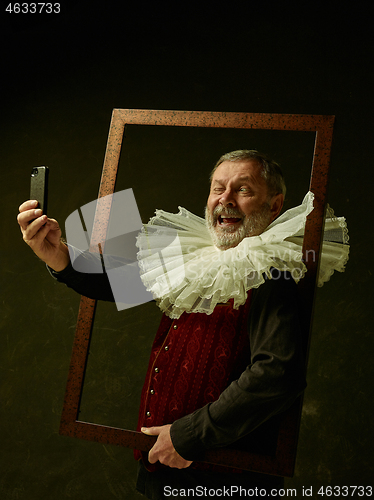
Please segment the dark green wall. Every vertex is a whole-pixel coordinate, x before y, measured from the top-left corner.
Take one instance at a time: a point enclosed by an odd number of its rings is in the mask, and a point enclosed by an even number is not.
[[[283,10],[283,2],[247,3],[244,10],[239,8],[205,10],[174,12],[155,3],[153,8],[114,10],[105,2],[77,2],[58,17],[2,16],[1,166],[2,170],[0,363],[1,375],[1,429],[0,497],[6,499],[135,499],[134,484],[135,464],[130,450],[59,436],[58,431],[79,300],[78,295],[53,281],[22,240],[16,221],[17,206],[28,197],[30,168],[35,165],[50,165],[50,214],[62,224],[72,211],[96,198],[112,108],[128,108],[336,114],[329,200],[337,215],[346,215],[351,235],[351,257],[345,273],[336,275],[318,292],[308,376],[295,477],[285,483],[291,488],[314,487],[314,499],[319,486],[372,484],[373,471],[372,266],[368,255],[373,241],[368,200],[372,183],[369,132],[372,128],[373,46],[367,12],[351,11],[351,4],[336,10],[326,2],[322,13],[310,2],[300,3],[304,8]],[[129,126],[117,189],[133,188],[143,220],[151,216],[156,207],[176,212],[178,204],[202,215],[207,189],[206,176],[218,156],[231,149],[256,147],[271,154],[283,165],[289,185],[288,204],[298,203],[307,190],[311,142],[309,135],[241,134],[148,129]],[[100,304],[93,341],[82,410],[83,417],[111,425],[136,422],[137,401],[149,345],[160,315],[151,303],[119,314],[111,304]]]

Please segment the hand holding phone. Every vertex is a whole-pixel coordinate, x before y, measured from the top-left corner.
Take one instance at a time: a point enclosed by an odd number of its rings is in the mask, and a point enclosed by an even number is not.
[[[24,240],[31,248],[37,256],[53,269],[57,271],[63,270],[68,264],[70,260],[67,246],[61,240],[61,231],[58,222],[54,219],[48,218],[46,214],[47,210],[48,190],[48,167],[33,167],[31,174],[30,199],[20,205],[17,218]]]

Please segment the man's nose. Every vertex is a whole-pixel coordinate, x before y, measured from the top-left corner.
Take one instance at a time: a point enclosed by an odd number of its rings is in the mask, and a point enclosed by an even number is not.
[[[219,200],[219,203],[223,205],[224,207],[229,206],[236,206],[236,203],[233,194],[232,190],[227,189],[223,194],[222,194]]]

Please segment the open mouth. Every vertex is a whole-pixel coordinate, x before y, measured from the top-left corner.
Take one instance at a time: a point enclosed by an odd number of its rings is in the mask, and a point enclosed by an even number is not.
[[[229,217],[220,215],[218,218],[218,224],[221,226],[236,225],[234,224],[240,223],[242,219],[241,218],[233,217]]]

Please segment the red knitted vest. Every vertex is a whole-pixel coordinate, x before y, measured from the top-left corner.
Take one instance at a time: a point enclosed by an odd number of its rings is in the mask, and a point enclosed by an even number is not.
[[[246,303],[238,309],[233,309],[233,298],[227,304],[217,305],[211,315],[185,313],[175,321],[164,315],[162,319],[153,344],[144,386],[142,391],[138,425],[138,431],[143,426],[148,427],[169,424],[217,399],[221,393],[233,380],[237,379],[249,363],[250,354],[247,324],[251,293],[249,291]],[[135,449],[135,458],[140,459],[141,453]]]

